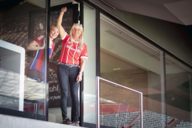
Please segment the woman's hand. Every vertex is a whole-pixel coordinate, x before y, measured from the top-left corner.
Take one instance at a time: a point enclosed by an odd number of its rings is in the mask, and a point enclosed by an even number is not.
[[[82,81],[82,73],[80,72],[77,77],[76,81],[78,82]]]
[[[61,12],[65,12],[64,13],[67,11],[67,7],[62,7],[61,10]]]

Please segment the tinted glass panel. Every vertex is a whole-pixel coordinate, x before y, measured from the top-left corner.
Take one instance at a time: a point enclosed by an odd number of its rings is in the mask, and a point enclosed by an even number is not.
[[[191,107],[192,97],[191,98],[192,90],[191,92],[192,84],[192,69],[191,69],[184,65],[180,63],[180,62],[173,58],[168,55],[166,55],[166,108],[167,114],[168,116],[173,118],[175,120],[172,120],[172,125],[175,124],[175,127],[186,128],[192,127],[191,117],[192,105]]]
[[[0,50],[1,54],[0,58],[1,62],[0,67],[0,97],[1,101],[0,108],[6,108],[11,109],[17,111],[31,113],[31,115],[36,114],[45,118],[46,114],[46,86],[47,88],[46,79],[46,67],[47,69],[46,60],[46,49],[45,51],[46,44],[46,25],[45,0],[26,0],[25,2],[21,0],[18,0],[13,2],[7,1],[3,1],[5,5],[0,11],[0,39],[1,43]],[[45,46],[40,50],[33,50],[29,48],[29,47],[34,40],[36,41],[39,40],[37,46]],[[38,62],[34,60],[40,57],[41,58]]]
[[[143,93],[143,105],[144,109],[143,114],[143,127],[165,127],[165,116],[162,104],[164,102],[162,98],[164,95],[161,90],[164,85],[161,84],[161,73],[160,52],[159,50],[149,44],[148,42],[129,31],[117,23],[103,15],[100,15],[100,21],[101,25],[100,30],[101,43],[100,48],[100,69],[101,77],[105,78],[109,80],[127,87],[134,89]],[[135,96],[128,93],[124,94],[124,90],[115,89],[111,89],[107,85],[103,88],[99,88],[102,93],[100,98],[106,101],[108,100],[114,103],[107,108],[111,110],[112,106],[121,103],[130,107],[126,113],[130,114],[134,113],[139,113],[138,108],[133,105],[138,103],[138,96]],[[141,118],[136,118],[132,115],[130,121],[122,125],[131,126],[140,126],[139,119]],[[115,90],[114,93],[116,94],[110,94],[111,97],[106,97],[110,90]],[[116,98],[117,99],[122,99],[128,102],[117,102]],[[103,102],[101,102],[100,106],[103,106]],[[114,123],[114,122],[109,120],[109,122]],[[134,109],[136,111],[131,111]],[[118,127],[117,125],[113,127]]]

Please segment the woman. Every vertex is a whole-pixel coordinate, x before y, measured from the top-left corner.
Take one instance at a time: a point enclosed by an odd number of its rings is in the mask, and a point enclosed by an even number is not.
[[[46,82],[45,73],[45,54],[44,56],[45,52],[44,50],[45,48],[45,37],[42,35],[41,35],[31,42],[29,44],[27,47],[27,49],[32,51],[36,51],[35,57],[34,58],[30,66],[30,70],[33,71],[35,71],[34,79],[35,79],[40,82],[42,81]],[[59,34],[58,28],[56,26],[52,25],[51,25],[50,29],[49,38],[49,50],[48,55],[50,59],[52,56],[52,55],[55,45],[53,41],[55,40],[53,39],[56,39]]]
[[[61,9],[57,22],[57,26],[59,30],[60,36],[62,40],[62,48],[61,53],[59,59],[58,73],[59,77],[59,82],[61,89],[61,106],[63,121],[64,124],[70,124],[74,125],[79,126],[79,118],[80,114],[79,107],[79,97],[78,92],[80,84],[79,82],[82,80],[82,77],[85,65],[85,62],[88,57],[87,52],[87,46],[83,41],[83,29],[82,25],[78,24],[74,24],[71,29],[69,34],[65,31],[62,25],[62,21],[64,14],[67,10],[67,8],[65,7]],[[70,91],[72,104],[71,117],[71,122],[67,116],[67,99],[69,91]]]

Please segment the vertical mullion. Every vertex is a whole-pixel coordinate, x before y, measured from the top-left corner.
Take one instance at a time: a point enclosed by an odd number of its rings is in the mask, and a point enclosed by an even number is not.
[[[166,110],[166,69],[165,56],[165,52],[161,51],[160,54],[160,74],[161,72],[160,77],[161,77],[160,79],[161,83],[160,81],[161,85],[161,113],[165,115],[164,117],[161,117],[163,121],[164,122],[166,123],[162,124],[162,128],[165,128],[166,126],[167,119],[166,116],[167,115]]]
[[[46,33],[45,32],[46,39],[45,52],[44,50],[45,54],[45,63],[46,71],[45,76],[47,82],[48,70],[48,62],[49,58],[48,53],[47,47],[48,48],[47,46],[49,46],[49,34],[50,28],[49,30],[50,26],[49,27],[50,23],[50,0],[47,0],[45,1],[46,5],[46,11],[45,13],[46,17],[45,21],[46,19],[46,25],[45,29]],[[46,81],[45,86],[45,110],[46,108],[45,112],[46,110],[45,120],[49,121],[48,120],[48,108],[49,106],[48,107],[49,102],[48,104],[49,99],[48,101],[49,97],[49,85]]]
[[[83,121],[84,117],[83,119],[84,115],[84,80],[82,80],[80,88],[80,126],[83,126],[84,119]],[[84,27],[83,23],[84,25],[84,19],[83,21],[84,17],[84,5],[82,1],[80,1],[80,13],[79,11],[80,15],[80,18],[79,16],[80,20],[80,22]],[[83,77],[84,79],[84,75],[83,73]]]

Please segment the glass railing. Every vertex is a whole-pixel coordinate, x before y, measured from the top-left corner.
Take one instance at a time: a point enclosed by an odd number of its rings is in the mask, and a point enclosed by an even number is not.
[[[118,84],[103,78],[99,77],[97,77],[97,88],[98,86],[97,95],[97,116],[97,127],[100,128],[106,128],[110,127],[114,128],[125,127],[132,127],[143,128],[143,93],[125,86],[123,85]]]

